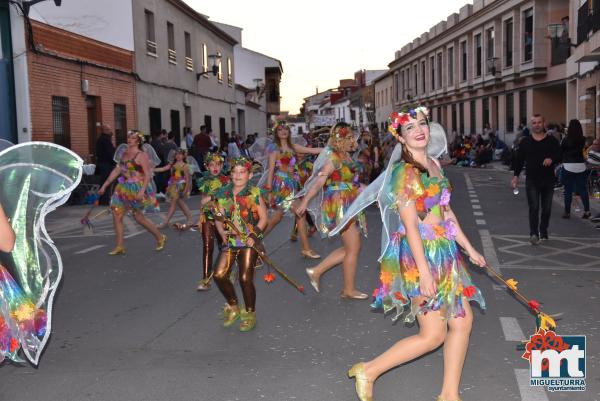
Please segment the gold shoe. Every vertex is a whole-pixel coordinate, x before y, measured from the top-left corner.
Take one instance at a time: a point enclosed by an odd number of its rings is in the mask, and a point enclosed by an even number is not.
[[[126,250],[124,246],[118,246],[115,248],[110,252],[108,254],[112,256],[117,255],[122,255],[126,253]]]
[[[240,332],[247,332],[253,330],[256,325],[256,312],[254,311],[250,312],[250,311],[245,310],[241,312],[241,320],[240,329],[239,327]]]
[[[310,283],[317,293],[321,292],[320,291],[319,285],[319,281],[315,276],[315,268],[309,268],[305,269],[306,273],[309,278]]]
[[[436,400],[437,401],[461,401],[461,399],[459,398],[455,400],[447,400],[442,398],[441,395],[437,397]]]
[[[354,365],[348,372],[348,376],[351,378],[355,378],[355,388],[358,398],[362,401],[373,401],[373,396],[367,394],[367,385],[374,383],[367,378],[365,371],[364,363],[361,362]]]
[[[200,291],[205,291],[210,290],[211,286],[210,281],[206,280],[208,279],[203,279],[198,283],[197,290]]]
[[[317,254],[311,249],[309,250],[302,250],[301,253],[304,258],[315,259],[319,259],[321,256]]]
[[[167,236],[163,234],[159,240],[158,239],[157,245],[155,249],[157,251],[162,251],[164,248],[167,238]]]
[[[344,299],[363,300],[365,300],[369,298],[369,295],[364,293],[358,292],[355,294],[345,294],[343,291],[340,295],[341,298]]]
[[[222,315],[224,320],[223,325],[225,327],[229,327],[235,323],[240,317],[240,310],[238,306],[234,306],[226,305],[223,311],[223,315]]]

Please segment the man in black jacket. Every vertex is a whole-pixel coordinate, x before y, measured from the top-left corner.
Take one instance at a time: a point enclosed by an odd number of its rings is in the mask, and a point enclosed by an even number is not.
[[[95,149],[96,161],[96,168],[95,172],[100,178],[100,182],[104,183],[114,168],[115,164],[114,159],[115,147],[112,141],[112,136],[113,134],[110,125],[104,123],[101,128],[101,133],[97,140]],[[111,191],[107,191],[100,197],[99,202],[102,205],[108,205],[111,194]]]
[[[560,161],[561,155],[559,144],[553,136],[547,135],[544,129],[544,119],[541,115],[537,114],[531,118],[532,130],[531,135],[523,138],[518,148],[512,184],[513,189],[517,187],[519,175],[525,164],[526,172],[526,191],[529,210],[530,239],[531,245],[537,245],[542,240],[548,240],[548,228],[551,211],[555,180],[554,167]]]

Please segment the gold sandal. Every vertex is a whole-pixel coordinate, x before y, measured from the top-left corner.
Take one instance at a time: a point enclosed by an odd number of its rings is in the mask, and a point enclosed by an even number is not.
[[[354,365],[348,372],[348,376],[351,378],[355,378],[355,388],[358,398],[362,401],[373,401],[373,396],[367,394],[366,386],[374,382],[367,378],[365,371],[365,366],[362,362]]]

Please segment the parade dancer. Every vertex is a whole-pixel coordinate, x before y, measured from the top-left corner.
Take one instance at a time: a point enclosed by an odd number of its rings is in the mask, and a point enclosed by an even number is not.
[[[81,180],[83,160],[70,150],[51,143],[39,142],[28,142],[12,146],[0,152],[0,180],[2,187],[0,194],[0,286],[0,363],[5,359],[22,364],[27,360],[36,366],[51,333],[53,301],[62,276],[62,264],[60,255],[45,227],[45,216],[67,201]]]
[[[160,229],[167,227],[178,205],[186,218],[186,224],[180,227],[185,229],[191,226],[191,213],[184,200],[188,198],[191,191],[191,183],[192,167],[188,162],[186,150],[182,149],[177,149],[176,151],[172,151],[168,158],[168,163],[163,167],[153,169],[156,172],[161,172],[170,171],[170,177],[167,184],[166,194],[170,204],[167,214],[164,221],[156,227]]]
[[[473,247],[463,232],[450,205],[451,186],[437,161],[428,155],[428,144],[430,145],[430,127],[427,108],[411,106],[391,115],[390,131],[399,142],[392,155],[386,171],[362,193],[348,213],[348,219],[374,200],[378,201],[383,221],[380,284],[375,291],[373,308],[383,308],[384,312],[395,310],[394,321],[407,311],[404,322],[418,321],[419,333],[401,340],[375,359],[354,365],[347,374],[356,379],[356,393],[362,401],[373,400],[372,389],[374,381],[385,372],[434,350],[444,343],[444,373],[442,389],[437,401],[459,400],[459,384],[468,345],[473,316],[469,301],[477,301],[483,309],[485,305],[481,292],[472,282],[459,248],[463,248],[473,263],[485,267],[486,261]]]
[[[349,153],[355,149],[357,144],[352,128],[347,123],[337,123],[331,130],[328,146],[315,162],[313,173],[298,196],[303,198],[296,210],[297,215],[302,216],[307,209],[315,215],[318,228],[325,237],[330,231],[337,227],[344,217],[347,209],[358,195],[361,187],[358,181],[358,171],[356,163],[352,160]],[[358,257],[361,245],[359,229],[356,223],[357,221],[365,233],[366,229],[364,214],[359,214],[357,219],[346,223],[341,230],[341,235],[343,246],[333,251],[319,264],[313,268],[305,269],[316,292],[320,290],[319,283],[321,276],[330,269],[339,264],[343,265],[344,286],[341,294],[342,298],[365,300],[369,296],[355,289],[355,275]]]
[[[229,327],[241,318],[240,331],[244,332],[252,330],[256,324],[256,312],[255,308],[256,294],[254,283],[254,276],[258,255],[257,251],[253,248],[263,237],[262,233],[267,224],[267,209],[259,188],[250,185],[249,181],[252,175],[252,163],[248,159],[241,157],[231,159],[231,182],[219,190],[215,196],[215,202],[219,212],[228,221],[224,224],[221,220],[216,220],[216,227],[225,245],[214,270],[214,280],[227,302],[223,313],[224,327]],[[230,279],[231,270],[236,261],[239,268],[239,279],[244,301],[244,310],[240,310],[234,286]],[[236,235],[233,229],[228,229],[227,224],[233,224],[243,235]]]
[[[313,170],[315,155],[309,155],[302,153],[297,153],[298,161],[297,166],[298,184],[299,190],[303,189],[306,182],[311,175]],[[309,236],[312,236],[317,230],[315,225],[310,214],[306,214],[306,221],[309,227]],[[297,241],[297,237],[298,227],[297,221],[298,217],[297,217],[291,233],[290,240],[294,242]]]
[[[268,167],[266,173],[266,182],[262,187],[269,196],[269,208],[275,210],[269,219],[265,234],[266,235],[282,220],[283,214],[289,210],[293,200],[298,191],[298,179],[296,167],[297,160],[296,153],[319,154],[322,148],[310,148],[297,144],[293,144],[291,140],[291,132],[289,126],[283,121],[278,121],[274,128],[275,136],[274,143],[268,147]],[[301,254],[306,258],[317,259],[321,257],[311,249],[309,244],[305,217],[296,219],[302,248]]]
[[[117,243],[115,248],[108,255],[116,255],[125,254],[126,250],[124,246],[124,232],[123,219],[126,212],[131,212],[135,220],[154,236],[157,242],[155,251],[163,251],[167,237],[161,233],[153,223],[144,217],[144,212],[159,212],[159,206],[155,196],[155,192],[150,183],[152,176],[153,167],[157,164],[158,158],[149,144],[143,144],[143,134],[138,131],[129,131],[127,137],[127,143],[120,145],[115,154],[116,166],[100,189],[99,194],[103,194],[108,186],[118,177],[118,181],[111,199],[111,206]]]
[[[216,234],[216,229],[213,215],[210,211],[209,202],[214,200],[214,195],[225,185],[229,183],[229,177],[223,174],[224,159],[219,155],[215,153],[208,153],[204,158],[207,170],[200,179],[197,180],[197,184],[201,197],[199,226],[201,231],[203,246],[203,277],[196,288],[200,291],[210,290],[210,277],[212,270],[214,245],[215,239],[220,249],[222,245],[221,237]]]

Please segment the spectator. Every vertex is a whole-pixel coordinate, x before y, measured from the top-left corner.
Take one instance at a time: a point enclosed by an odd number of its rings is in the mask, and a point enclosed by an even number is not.
[[[227,148],[228,157],[231,159],[240,157],[241,153],[239,148],[236,142],[236,138],[233,136],[229,138]]]
[[[192,131],[190,127],[185,127],[187,128],[184,128],[185,135],[185,139],[186,147],[188,150],[188,152],[191,152],[193,140],[194,139]]]
[[[166,159],[167,155],[164,155],[164,151],[163,146],[166,139],[166,131],[164,129],[157,133],[156,132],[152,134],[152,139],[150,144],[161,161],[158,167],[163,167],[166,163]],[[169,173],[159,173],[155,174],[154,179],[157,189],[157,196],[159,197],[164,196],[164,192],[166,187]]]
[[[114,160],[115,146],[113,145],[112,138],[113,133],[109,124],[103,124],[101,128],[101,133],[97,140],[95,149],[96,161],[96,165],[95,174],[99,176],[100,182],[104,183],[114,168],[115,164]],[[112,191],[106,191],[99,199],[99,203],[102,205],[108,205]]]
[[[200,133],[194,137],[192,144],[192,154],[198,163],[201,169],[205,170],[204,161],[204,156],[212,149],[212,144],[210,136],[208,135],[206,127],[203,125],[200,129]]]
[[[591,217],[589,197],[587,187],[587,180],[588,174],[586,167],[583,151],[585,144],[585,139],[580,122],[576,119],[572,119],[569,123],[567,134],[561,145],[563,163],[562,182],[564,186],[564,213],[562,217],[566,219],[570,218],[572,195],[575,190],[580,197],[584,207],[583,219],[587,219]]]
[[[544,118],[540,115],[533,115],[532,120],[532,128],[533,134],[523,138],[520,143],[518,148],[513,178],[511,183],[513,188],[517,188],[518,176],[526,165],[526,189],[529,211],[530,243],[535,246],[542,240],[548,240],[548,229],[551,211],[555,177],[554,172],[554,167],[560,160],[560,146],[554,137],[548,136],[544,130]]]
[[[168,162],[168,158],[171,152],[171,151],[175,151],[179,148],[178,147],[175,141],[175,135],[171,130],[167,135],[167,141],[164,143],[163,148],[163,152],[165,156],[165,161]]]

